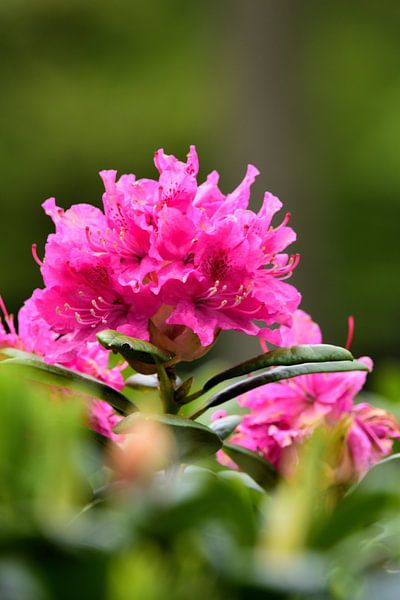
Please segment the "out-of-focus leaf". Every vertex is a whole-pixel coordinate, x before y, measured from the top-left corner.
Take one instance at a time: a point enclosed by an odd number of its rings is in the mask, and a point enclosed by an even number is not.
[[[227,387],[213,395],[206,401],[202,407],[198,408],[188,415],[191,418],[196,418],[208,409],[221,404],[244,393],[268,383],[272,383],[306,374],[338,372],[355,371],[368,371],[368,369],[362,362],[355,361],[336,361],[321,363],[306,363],[284,367],[280,367],[272,368],[258,375],[244,379]]]
[[[337,504],[333,513],[312,532],[311,543],[320,548],[327,548],[336,544],[345,538],[357,532],[365,532],[367,528],[381,521],[387,521],[390,516],[395,517],[399,514],[400,506],[399,480],[400,474],[400,454],[396,454],[382,460],[370,469],[363,479],[352,487],[341,501]]]
[[[245,485],[239,478],[220,477],[218,473],[188,465],[175,473],[174,486],[164,486],[168,503],[157,492],[154,497],[157,503],[156,510],[149,515],[146,525],[156,536],[168,539],[179,537],[186,532],[194,532],[195,539],[206,541],[202,531],[215,550],[212,560],[218,561],[223,546],[227,546],[228,556],[231,556],[232,544],[243,544],[248,547],[255,543],[259,522],[253,506],[262,498],[249,485]],[[161,474],[160,480],[168,482],[170,474]],[[156,482],[155,491],[160,490],[160,482]],[[143,528],[143,514],[139,527]],[[214,533],[209,537],[209,530]],[[182,599],[188,596],[183,593]],[[192,550],[197,546],[192,544]],[[179,561],[182,555],[180,550]]]
[[[52,402],[45,388],[33,385],[26,379],[22,368],[15,365],[11,368],[0,368],[0,438],[1,442],[0,463],[0,543],[4,544],[13,530],[16,535],[26,532],[39,523],[45,524],[48,529],[70,521],[74,514],[85,506],[91,492],[87,477],[92,470],[88,460],[91,453],[88,430],[82,426],[83,410],[82,402],[71,396],[67,402]]]
[[[43,583],[32,568],[27,562],[8,556],[0,558],[0,597],[4,600],[49,600],[48,591],[44,588]]]
[[[229,437],[231,434],[241,422],[241,415],[228,415],[228,416],[220,418],[216,420],[210,424],[210,428],[223,440]]]
[[[129,434],[133,425],[143,420],[152,420],[157,422],[170,428],[176,441],[178,451],[179,459],[184,460],[191,459],[206,455],[213,454],[219,450],[222,446],[222,442],[218,435],[206,426],[194,421],[170,414],[146,416],[138,413],[135,413],[120,421],[114,429],[115,433],[122,433]]]
[[[48,364],[43,361],[41,357],[12,348],[2,349],[2,353],[10,358],[0,361],[0,368],[10,368],[18,367],[18,373],[24,372],[28,378],[45,384],[76,390],[106,401],[118,411],[124,415],[136,410],[135,405],[120,392],[103,382],[85,374],[78,373],[65,367],[55,364]]]
[[[256,483],[254,479],[244,472],[230,469],[226,469],[218,472],[217,476],[225,480],[232,481],[238,480],[239,481],[248,488],[259,493],[265,494],[262,487]]]
[[[350,351],[344,348],[332,345],[324,344],[316,344],[314,345],[301,345],[285,348],[281,348],[261,354],[222,372],[213,377],[205,383],[203,390],[207,391],[218,384],[226,380],[251,373],[257,370],[272,367],[298,365],[304,363],[317,363],[333,361],[352,361],[353,357]]]
[[[224,442],[223,451],[233,460],[240,470],[246,473],[254,479],[254,481],[264,489],[269,490],[275,487],[278,481],[278,474],[275,467],[257,454],[245,448]]]
[[[107,349],[118,353],[123,356],[130,366],[140,373],[147,374],[157,372],[156,363],[166,363],[172,359],[173,355],[160,349],[148,342],[128,336],[113,330],[105,330],[97,334],[97,339],[102,346]]]

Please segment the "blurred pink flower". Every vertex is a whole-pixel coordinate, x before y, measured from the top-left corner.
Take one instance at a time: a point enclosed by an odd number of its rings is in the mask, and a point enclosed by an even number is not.
[[[92,400],[90,404],[89,422],[90,428],[115,442],[120,442],[123,436],[114,433],[113,428],[118,424],[122,417],[116,414],[110,405],[103,401],[99,400]]]
[[[360,478],[369,467],[392,450],[392,438],[399,437],[399,426],[394,418],[383,410],[374,408],[366,404],[354,404],[354,398],[364,385],[368,373],[360,371],[353,372],[312,374],[300,376],[282,382],[269,384],[256,389],[242,396],[238,401],[241,406],[249,409],[235,433],[230,439],[232,443],[240,445],[260,454],[284,473],[296,460],[297,449],[320,425],[334,426],[344,417],[350,419],[351,424],[345,440],[351,455],[352,461],[351,478]],[[322,339],[319,327],[303,310],[297,310],[294,316],[292,328],[284,333],[285,346],[309,343],[321,343]],[[366,356],[359,359],[372,371],[372,360]],[[219,458],[223,463],[232,466],[232,462],[220,453]]]
[[[371,466],[392,452],[393,440],[400,438],[400,429],[399,424],[391,414],[380,408],[374,407],[366,403],[361,403],[354,406],[351,414],[353,418],[348,434],[347,443],[351,459],[353,470],[357,478],[365,474]]]

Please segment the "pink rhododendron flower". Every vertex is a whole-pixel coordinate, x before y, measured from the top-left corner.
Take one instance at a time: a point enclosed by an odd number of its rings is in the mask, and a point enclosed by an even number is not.
[[[115,442],[120,442],[123,436],[114,433],[113,428],[118,424],[122,417],[116,414],[109,404],[100,400],[92,400],[90,404],[89,423],[90,427],[95,431]]]
[[[201,347],[211,346],[222,329],[235,329],[251,335],[260,335],[273,343],[281,343],[280,327],[271,330],[271,326],[291,327],[291,317],[301,300],[297,289],[283,281],[290,276],[298,261],[298,256],[288,256],[284,251],[297,237],[287,224],[288,214],[278,228],[271,225],[272,216],[283,207],[279,200],[267,192],[258,215],[248,209],[250,188],[259,171],[250,164],[243,180],[232,193],[225,195],[218,189],[218,173],[211,173],[204,184],[197,185],[198,160],[195,148],[191,146],[185,163],[159,149],[154,156],[159,179],[137,179],[132,173],[118,178],[113,170],[100,172],[104,184],[103,211],[87,204],[78,204],[65,211],[56,206],[54,199],[47,200],[42,206],[55,223],[55,232],[49,236],[41,269],[45,286],[35,300],[38,312],[55,335],[56,345],[49,349],[50,358],[60,356],[59,348],[70,353],[82,343],[94,341],[96,333],[102,329],[111,328],[141,339],[150,339],[150,320],[159,343],[170,326],[182,344],[189,340],[195,357],[200,354],[190,336],[182,335],[184,328],[194,333]],[[178,350],[179,357],[191,358],[191,351]],[[165,322],[160,324],[160,315],[165,315]],[[177,336],[175,326],[181,327]]]
[[[312,374],[299,376],[282,382],[269,384],[256,389],[242,396],[239,400],[240,405],[249,409],[230,441],[259,453],[280,470],[284,472],[296,463],[297,448],[321,425],[333,426],[346,416],[351,423],[345,440],[351,459],[351,470],[347,469],[347,476],[352,479],[360,478],[371,465],[390,453],[394,438],[399,437],[400,431],[399,426],[393,417],[381,409],[376,409],[366,404],[354,405],[354,398],[364,385],[367,372],[355,371],[353,372]],[[320,329],[304,311],[297,310],[294,316],[292,329],[285,331],[283,338],[287,346],[309,343],[321,343],[322,339]],[[360,359],[371,371],[373,362],[367,356]],[[232,466],[232,462],[220,453],[219,458],[223,463]]]
[[[380,408],[374,407],[366,403],[361,403],[354,406],[352,412],[353,420],[348,432],[347,443],[354,473],[358,476],[364,475],[370,467],[392,452],[393,440],[400,438],[400,432],[399,425],[395,418],[386,411]]]

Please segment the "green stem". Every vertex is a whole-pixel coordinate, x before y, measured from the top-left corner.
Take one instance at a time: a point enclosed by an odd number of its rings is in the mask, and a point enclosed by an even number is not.
[[[164,411],[164,413],[171,414],[175,414],[178,412],[179,406],[175,401],[175,387],[174,389],[175,374],[172,369],[167,369],[163,364],[159,363],[157,365],[157,370],[160,387],[160,396]]]

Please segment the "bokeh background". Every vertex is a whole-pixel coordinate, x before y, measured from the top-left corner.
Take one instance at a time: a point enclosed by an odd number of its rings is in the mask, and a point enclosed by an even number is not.
[[[106,167],[143,176],[155,176],[151,155],[159,147],[184,158],[190,143],[195,143],[200,154],[202,178],[213,168],[220,170],[223,190],[228,193],[241,179],[249,161],[262,171],[253,192],[253,207],[258,209],[265,189],[279,196],[293,216],[292,223],[299,235],[295,248],[303,257],[293,281],[303,292],[303,305],[322,325],[327,342],[345,343],[347,315],[356,316],[355,354],[370,354],[384,366],[399,357],[399,310],[400,84],[400,5],[398,0],[357,1],[337,0],[296,2],[287,0],[112,0],[0,0],[0,150],[2,174],[0,213],[0,290],[13,312],[40,282],[39,270],[31,258],[30,245],[37,241],[39,256],[52,225],[39,208],[42,201],[53,195],[64,208],[75,202],[101,203],[101,185],[97,172]],[[257,350],[255,341],[230,333],[217,346],[230,363]]]

